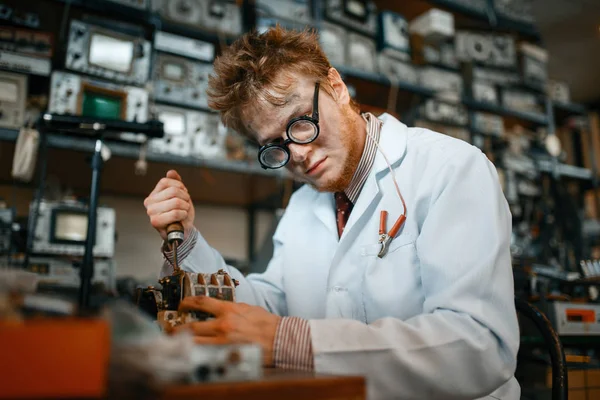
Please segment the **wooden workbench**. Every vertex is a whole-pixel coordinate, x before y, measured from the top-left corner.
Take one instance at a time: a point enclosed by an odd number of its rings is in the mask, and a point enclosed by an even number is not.
[[[263,378],[257,381],[217,383],[212,383],[196,385],[170,386],[164,389],[160,398],[166,400],[208,399],[231,400],[235,399],[254,400],[284,399],[289,400],[366,400],[366,389],[364,377],[323,375],[291,371],[267,369]]]

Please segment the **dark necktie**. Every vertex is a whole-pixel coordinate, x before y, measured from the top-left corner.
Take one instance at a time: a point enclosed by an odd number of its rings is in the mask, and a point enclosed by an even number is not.
[[[336,192],[334,195],[336,206],[336,217],[338,232],[339,237],[341,237],[346,224],[353,207],[353,204],[344,192]]]

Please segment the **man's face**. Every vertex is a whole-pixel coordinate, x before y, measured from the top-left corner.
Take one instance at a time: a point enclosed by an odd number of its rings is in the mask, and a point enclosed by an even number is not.
[[[344,94],[345,86],[341,80],[334,87],[337,99],[332,98],[321,85],[318,100],[320,133],[316,140],[307,144],[289,143],[290,159],[286,167],[300,180],[309,184],[319,191],[335,192],[344,190],[350,182],[362,154],[366,132],[362,132],[359,120],[363,120],[351,108]],[[316,80],[301,76],[294,76],[292,83],[293,87],[291,93],[285,97],[287,103],[281,107],[272,105],[265,101],[260,101],[245,113],[250,131],[255,133],[255,138],[261,146],[273,142],[287,140],[286,127],[291,119],[305,115],[311,116],[313,112],[313,100]]]

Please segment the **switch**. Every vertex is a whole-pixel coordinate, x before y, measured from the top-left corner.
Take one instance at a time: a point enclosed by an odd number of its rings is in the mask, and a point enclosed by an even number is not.
[[[12,13],[12,9],[6,5],[0,4],[0,19],[5,20],[9,20]]]
[[[177,11],[183,14],[187,14],[192,11],[192,5],[191,5],[189,0],[182,0],[178,2]]]
[[[76,28],[74,32],[75,39],[79,39],[79,38],[83,37],[86,32],[84,28],[78,27],[80,28]]]
[[[144,43],[137,43],[136,46],[136,57],[139,58],[143,58],[145,55],[145,50],[143,44]]]

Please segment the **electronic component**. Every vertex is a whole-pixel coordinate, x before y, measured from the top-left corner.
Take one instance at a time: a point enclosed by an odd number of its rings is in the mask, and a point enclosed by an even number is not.
[[[0,28],[0,49],[3,50],[31,56],[42,57],[51,57],[53,52],[53,37],[50,33],[37,31],[26,29],[5,26]]]
[[[468,113],[466,107],[459,103],[454,103],[446,102],[436,99],[428,99],[421,107],[421,115],[427,119],[434,122],[445,123],[456,125],[462,125],[466,126],[468,122]]]
[[[0,50],[0,69],[3,69],[30,74],[44,76],[49,76],[51,72],[51,63],[49,58],[42,58],[25,55],[7,51]]]
[[[104,1],[108,1],[120,4],[141,10],[147,10],[149,5],[149,0],[106,0]]]
[[[341,66],[346,65],[346,50],[347,32],[343,27],[323,21],[321,24],[319,34],[319,41],[322,49],[327,56],[331,64]]]
[[[463,91],[463,80],[460,74],[431,66],[421,67],[419,84],[427,88],[440,92],[446,92],[461,95]]]
[[[193,156],[204,159],[211,158],[226,158],[225,140],[227,135],[227,130],[221,122],[218,114],[205,111],[195,111],[163,105],[155,105],[156,116],[164,125],[165,137],[160,139],[152,139],[149,144],[150,151],[157,153],[166,153],[184,157]]]
[[[442,133],[448,136],[465,141],[465,142],[470,143],[470,133],[467,128],[445,125],[442,123],[435,122],[428,120],[416,120],[413,126],[431,130],[437,132]]]
[[[281,20],[292,21],[297,24],[302,25],[310,25],[313,23],[309,0],[256,0],[256,11],[258,16],[261,17],[273,18],[277,20]]]
[[[40,25],[40,21],[39,14],[21,9],[16,8],[12,8],[5,4],[0,3],[0,21],[7,21],[17,25],[24,26],[31,28],[37,29]]]
[[[475,11],[479,13],[484,13],[488,12],[488,0],[452,0],[452,3],[456,4],[456,5],[464,7],[465,9]]]
[[[373,73],[377,73],[377,56],[376,45],[374,39],[352,32],[348,33],[347,64],[348,66],[366,72]]]
[[[454,19],[451,13],[439,9],[433,8],[411,21],[409,27],[410,32],[423,37],[426,41],[435,42],[453,37],[455,32],[454,29]]]
[[[272,28],[274,28],[278,25],[288,30],[293,30],[300,31],[308,27],[307,25],[288,20],[284,20],[271,17],[264,17],[258,16],[256,19],[256,28],[257,32],[262,34],[266,32]]]
[[[263,377],[263,363],[262,346],[255,344],[229,344],[231,345],[207,346],[194,346],[189,355],[194,365],[196,365],[194,380],[198,382],[223,382],[253,380]]]
[[[28,91],[28,79],[26,75],[19,74],[0,71],[0,127],[20,129],[24,124],[25,118],[26,99]]]
[[[189,110],[161,105],[155,105],[155,117],[164,124],[164,137],[159,139],[151,139],[149,142],[149,151],[156,153],[166,153],[186,157],[190,155],[191,151],[191,139],[192,135],[195,130],[192,124],[193,119],[192,114],[199,113]]]
[[[128,84],[143,85],[147,82],[149,74],[151,51],[151,44],[143,38],[120,33],[104,28],[92,25],[73,19],[71,23],[65,65],[69,69],[100,77],[109,80]]]
[[[60,288],[71,289],[79,289],[81,280],[80,277],[80,260],[75,261],[71,260],[62,259],[55,257],[31,257],[26,270],[37,274],[38,287],[50,286],[54,289]],[[116,277],[114,261],[105,259],[96,259],[94,262],[94,273],[91,281],[93,286],[101,286],[104,291],[113,291],[116,287]]]
[[[551,80],[546,84],[546,92],[549,97],[554,101],[564,103],[570,103],[570,90],[568,85],[566,82],[562,82]]]
[[[453,43],[443,42],[432,44],[425,43],[422,47],[422,56],[425,64],[430,64],[439,65],[444,67],[459,70],[459,63],[456,57],[455,47]]]
[[[472,74],[473,80],[478,81],[486,81],[497,85],[508,86],[520,83],[520,76],[516,73],[509,71],[499,69],[487,68],[476,66],[472,66]]]
[[[416,68],[413,64],[399,61],[387,55],[379,53],[377,57],[378,63],[378,67],[380,74],[386,76],[390,81],[410,83],[413,84],[417,84],[419,80],[418,70]]]
[[[553,157],[559,157],[562,152],[562,145],[560,140],[557,134],[554,133],[546,135],[543,141],[544,147],[549,154]]]
[[[377,41],[378,45],[378,49],[382,53],[403,61],[409,60],[410,56],[410,40],[408,32],[408,24],[406,20],[401,14],[385,10],[379,14],[378,36]]]
[[[184,105],[190,107],[208,108],[206,91],[208,86],[208,80],[209,76],[212,71],[212,65],[192,61],[188,59],[161,53],[156,53],[153,76],[154,91],[153,96],[155,100],[164,101],[171,103]]]
[[[533,10],[533,0],[493,0],[493,3],[496,14],[501,17],[531,24],[534,23]]]
[[[533,93],[517,89],[502,88],[501,93],[502,105],[510,109],[521,111],[538,113],[542,113],[543,110],[539,102],[538,96]]]
[[[457,31],[455,38],[456,54],[458,60],[468,62],[473,62],[488,66],[503,67],[509,68],[516,67],[516,55],[514,38],[510,35],[504,34],[496,34],[468,31]]]
[[[377,32],[377,9],[375,3],[370,0],[325,0],[325,5],[324,14],[326,19],[372,37],[375,37]]]
[[[166,330],[185,323],[197,320],[206,320],[213,315],[204,312],[194,311],[195,312],[179,311],[180,300],[189,296],[207,296],[222,300],[235,302],[235,288],[239,283],[233,279],[223,269],[211,274],[207,273],[197,273],[185,272],[178,268],[175,268],[174,274],[160,279],[161,289],[156,289],[152,286],[145,289],[137,288],[135,296],[135,302],[139,307],[150,315],[156,318],[159,325]]]
[[[241,34],[243,30],[241,8],[232,0],[153,0],[152,5],[152,10],[158,12],[161,17],[166,20],[176,24],[182,24],[190,26],[196,29],[202,29],[217,33],[236,36]]]
[[[471,86],[472,90],[472,98],[477,101],[486,103],[495,104],[499,104],[497,91],[494,85],[490,83],[483,81],[473,81]]]
[[[226,142],[228,130],[222,123],[219,115],[212,112],[200,112],[192,115],[192,123],[195,128],[192,137],[192,155],[196,157],[204,159],[215,158],[227,158]]]
[[[50,113],[77,115],[110,119],[118,119],[133,122],[146,122],[148,115],[148,94],[146,90],[135,87],[118,85],[55,70],[52,75],[49,104],[48,108]]]
[[[547,51],[537,46],[535,46],[529,43],[521,43],[519,47],[521,54],[521,70],[524,83],[538,89],[543,90],[548,80],[548,73],[547,69],[548,55]]]
[[[171,53],[188,57],[207,62],[213,62],[215,55],[215,48],[214,44],[191,38],[181,36],[166,32],[156,31],[154,38],[154,46],[155,50]]]
[[[492,114],[480,112],[473,112],[473,119],[472,123],[475,131],[479,133],[501,137],[504,135],[504,124],[503,120],[500,116]]]
[[[600,335],[600,305],[596,304],[587,304],[563,302],[554,301],[548,304],[548,317],[552,323],[558,335],[563,336],[577,336]]]
[[[0,254],[5,254],[9,252],[11,248],[12,226],[14,219],[14,209],[10,208],[0,208]]]
[[[61,255],[84,256],[84,247],[87,236],[88,216],[88,209],[86,205],[76,201],[54,202],[44,201],[39,202],[39,207],[35,229],[33,233],[32,253],[44,255],[50,254]],[[97,218],[96,235],[93,250],[94,257],[110,257],[114,256],[115,234],[115,210],[107,207],[97,207]],[[30,218],[34,218],[35,202],[30,205]]]

